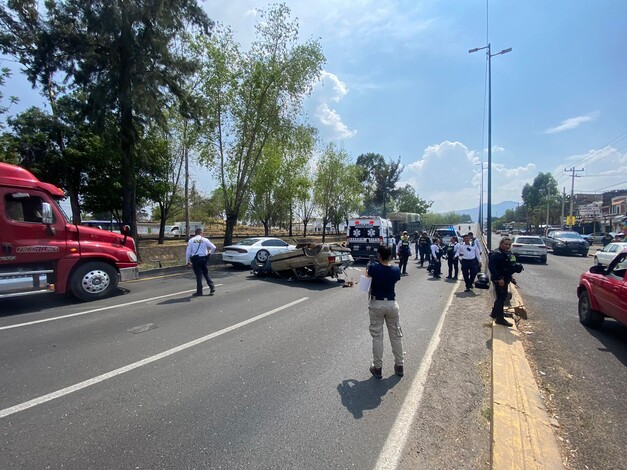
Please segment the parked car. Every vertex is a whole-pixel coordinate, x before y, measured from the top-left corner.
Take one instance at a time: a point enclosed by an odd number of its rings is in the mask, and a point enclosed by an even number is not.
[[[611,242],[600,250],[595,253],[594,258],[594,264],[599,265],[608,266],[615,257],[625,248],[627,248],[627,242]]]
[[[570,231],[551,231],[543,240],[548,247],[553,250],[553,254],[578,254],[582,256],[587,256],[589,248],[588,242],[581,237],[578,232]]]
[[[263,264],[270,256],[295,249],[296,245],[291,245],[281,239],[273,237],[253,237],[244,239],[234,244],[223,248],[222,259],[224,263],[240,266],[250,267],[252,261],[255,260]]]
[[[547,263],[547,252],[548,248],[545,244],[541,237],[537,236],[521,235],[516,235],[512,241],[511,252],[518,258],[530,258],[537,259],[542,263]]]
[[[579,299],[578,308],[579,319],[582,324],[591,328],[599,328],[606,317],[610,317],[627,326],[627,282],[626,278],[627,268],[627,249],[623,249],[607,267],[595,265],[581,275],[577,293]]]

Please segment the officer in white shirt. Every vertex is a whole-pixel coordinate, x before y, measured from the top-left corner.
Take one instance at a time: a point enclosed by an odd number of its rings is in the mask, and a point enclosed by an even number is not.
[[[203,230],[199,228],[195,230],[195,236],[189,240],[186,252],[186,262],[188,267],[192,267],[197,280],[197,289],[193,296],[202,296],[203,287],[202,282],[204,277],[210,289],[210,296],[215,292],[215,285],[209,276],[207,267],[209,256],[215,252],[216,246],[208,239],[203,236]]]
[[[478,250],[479,254],[478,261],[477,259],[478,267],[478,273],[481,269],[481,259],[482,249],[480,241],[476,238],[474,236],[473,232],[468,232],[471,241],[471,245],[476,246]]]
[[[469,292],[473,287],[474,281],[478,271],[478,264],[480,260],[480,252],[477,246],[471,244],[471,239],[469,234],[465,234],[463,237],[463,243],[458,248],[458,257],[461,261],[461,268],[465,283],[465,292]]]

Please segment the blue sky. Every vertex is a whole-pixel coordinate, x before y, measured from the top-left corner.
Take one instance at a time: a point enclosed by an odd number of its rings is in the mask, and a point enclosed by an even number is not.
[[[532,182],[538,172],[552,172],[569,193],[571,181],[564,168],[585,169],[575,181],[575,192],[599,192],[605,189],[627,189],[627,58],[624,47],[627,28],[627,0],[528,0],[490,0],[488,26],[485,0],[432,1],[408,0],[287,0],[293,16],[299,19],[301,38],[319,37],[327,60],[322,77],[304,106],[310,122],[317,127],[324,142],[334,141],[354,158],[365,152],[377,152],[392,160],[400,157],[404,167],[400,182],[412,184],[422,198],[434,201],[433,210],[438,212],[478,206],[480,189],[480,161],[487,156],[487,116],[485,112],[487,71],[485,51],[468,54],[469,49],[492,43],[492,53],[511,47],[513,52],[492,58],[492,152],[493,204],[506,200],[519,201],[523,184]],[[211,17],[232,27],[241,43],[247,45],[253,39],[256,8],[265,8],[269,2],[252,0],[208,0],[201,3]],[[42,102],[17,75],[9,84],[4,95],[17,95],[21,101],[18,109]],[[208,173],[202,171],[197,174],[199,188],[209,189],[215,185]]]

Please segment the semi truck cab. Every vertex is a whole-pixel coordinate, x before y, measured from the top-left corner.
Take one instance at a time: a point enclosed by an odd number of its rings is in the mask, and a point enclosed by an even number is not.
[[[119,281],[129,280],[138,278],[136,247],[133,239],[124,235],[72,224],[63,211],[59,203],[65,193],[53,185],[39,181],[33,174],[23,168],[0,162],[0,298],[21,296],[51,292],[63,294],[69,292],[79,299],[87,301],[102,298],[112,294],[116,289]]]

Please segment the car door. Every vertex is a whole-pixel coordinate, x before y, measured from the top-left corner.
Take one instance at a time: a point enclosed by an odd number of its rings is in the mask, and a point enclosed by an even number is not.
[[[3,191],[0,190],[0,196],[3,200],[4,210],[0,216],[1,225],[0,240],[3,256],[0,260],[12,263],[36,264],[49,265],[66,256],[68,250],[66,240],[65,219],[58,211],[53,201],[44,193],[36,190],[24,189],[18,190],[7,188]],[[43,223],[43,203],[51,204],[52,213],[52,223],[48,224]]]
[[[619,252],[620,245],[616,243],[611,243],[602,250],[603,252],[602,264],[605,266],[609,266],[609,265]]]
[[[287,251],[289,245],[285,242],[281,240],[275,239],[267,240],[262,242],[262,246],[272,255],[280,253]]]
[[[601,277],[596,295],[602,314],[603,313],[614,318],[623,317],[627,306],[625,300],[625,276],[627,272],[627,254],[620,254],[618,259],[609,266],[607,274]]]

